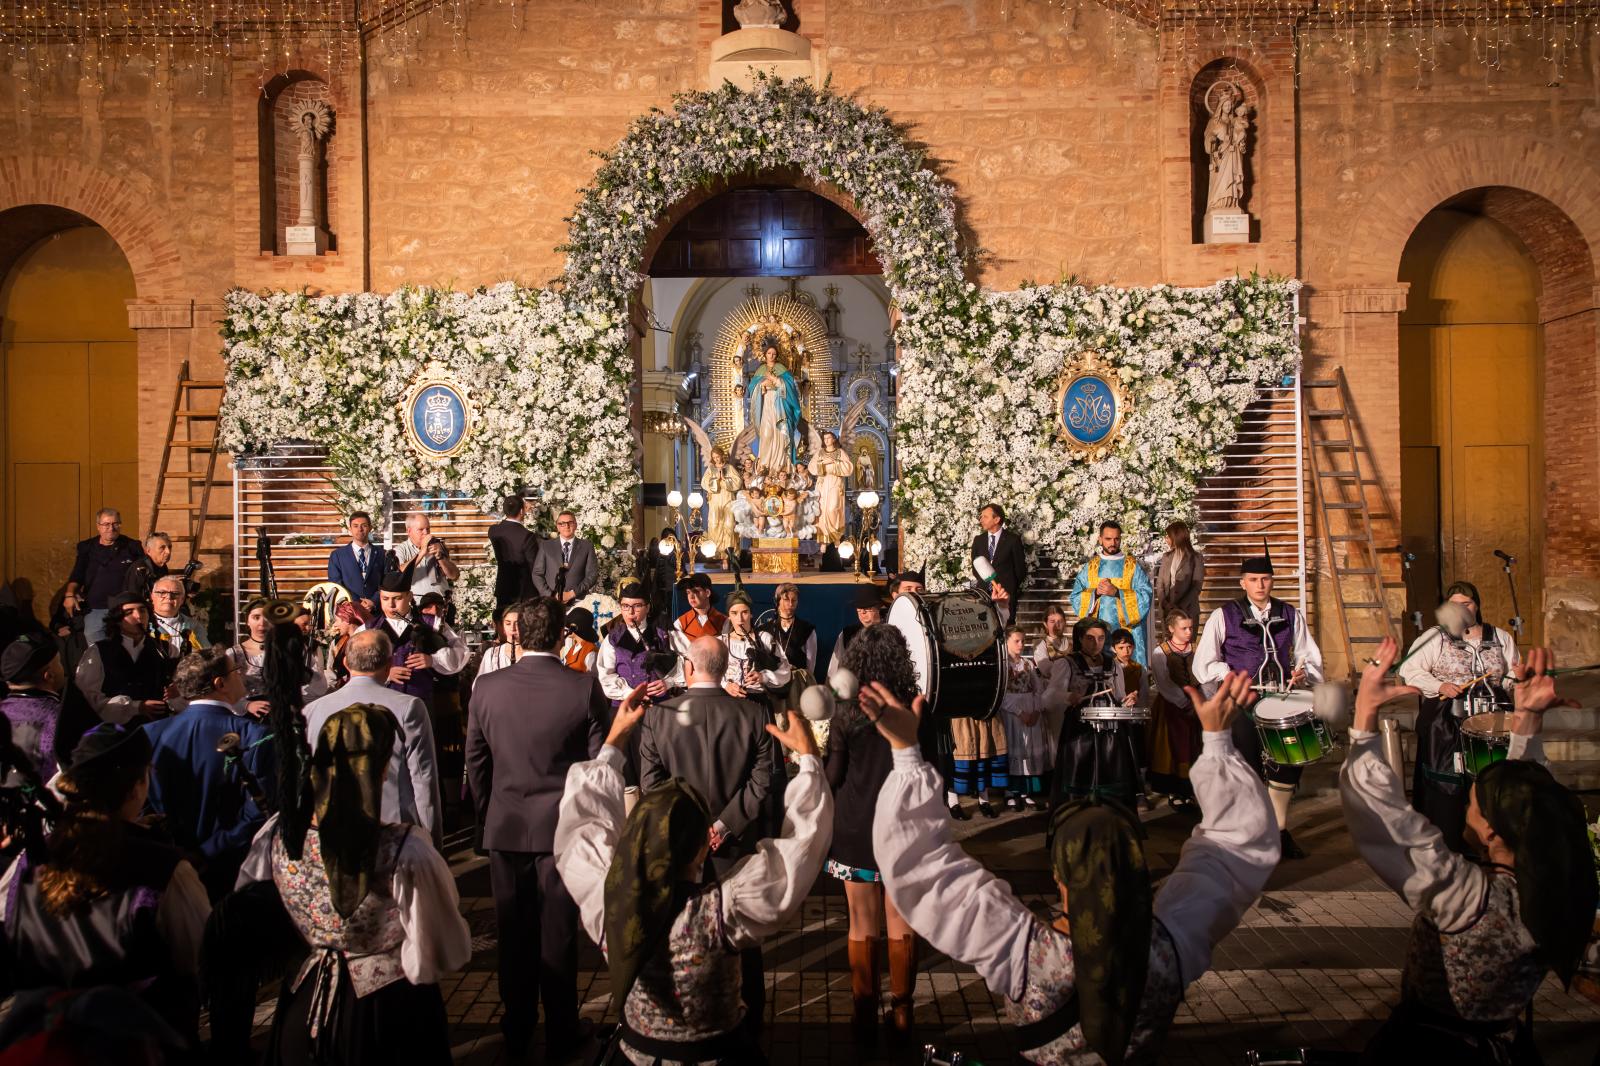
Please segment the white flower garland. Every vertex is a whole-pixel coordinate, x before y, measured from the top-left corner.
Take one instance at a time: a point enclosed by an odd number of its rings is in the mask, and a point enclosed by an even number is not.
[[[502,496],[523,487],[539,491],[550,505],[574,509],[587,534],[606,550],[626,543],[630,531],[632,495],[639,478],[627,407],[630,372],[613,354],[626,349],[620,317],[552,291],[529,290],[508,283],[470,293],[428,289],[316,297],[300,293],[231,291],[225,299],[226,392],[220,430],[224,446],[237,455],[261,452],[279,442],[298,440],[326,446],[346,508],[381,513],[384,486],[427,494],[463,493],[493,514]],[[400,403],[422,367],[433,360],[445,364],[469,393],[477,421],[462,450],[445,460],[421,459],[406,440]]]
[[[1118,517],[1139,549],[1171,518],[1193,519],[1199,481],[1216,469],[1256,388],[1292,372],[1298,363],[1291,280],[1238,279],[1197,290],[1088,288],[1066,284],[984,294],[965,279],[952,193],[884,112],[802,81],[762,78],[748,91],[731,86],[679,96],[671,109],[642,116],[607,157],[573,213],[562,295],[504,286],[469,294],[407,289],[387,297],[229,294],[224,329],[229,369],[223,443],[239,453],[298,438],[326,444],[351,503],[375,510],[383,484],[425,491],[465,491],[487,506],[516,484],[541,488],[549,501],[571,507],[605,549],[626,544],[631,497],[640,479],[627,414],[631,356],[622,325],[650,233],[677,203],[708,186],[754,171],[785,168],[846,194],[869,233],[897,307],[901,369],[895,433],[900,465],[895,501],[907,539],[904,560],[923,565],[934,588],[965,580],[967,546],[982,502],[1001,501],[1026,539],[1066,562],[1079,556],[1101,518]],[[1083,349],[1095,349],[1116,368],[1133,401],[1114,452],[1094,464],[1055,440],[1055,392],[1063,365]],[[403,443],[397,405],[418,370],[430,358],[444,360],[470,389],[481,420],[466,449],[446,462],[422,463]]]

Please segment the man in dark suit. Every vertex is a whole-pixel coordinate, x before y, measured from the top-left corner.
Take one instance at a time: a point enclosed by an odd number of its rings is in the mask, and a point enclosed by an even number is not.
[[[503,499],[503,519],[491,526],[488,533],[497,566],[495,601],[497,610],[530,597],[534,594],[532,575],[538,541],[522,522],[526,503],[521,495],[508,495]]]
[[[709,861],[720,878],[740,859],[752,853],[765,830],[764,813],[773,784],[773,742],[765,727],[768,717],[762,705],[728,695],[722,686],[728,658],[728,647],[716,637],[703,636],[691,642],[684,660],[686,693],[648,709],[640,730],[640,784],[644,792],[675,777],[684,780],[698,792],[712,816]],[[741,991],[753,1031],[759,1028],[764,1011],[765,978],[760,948],[743,951]]]
[[[537,595],[555,597],[565,605],[588,593],[598,583],[598,569],[593,545],[577,536],[577,522],[573,512],[563,511],[556,517],[557,536],[539,544],[537,558],[533,571],[533,581]]]
[[[982,531],[972,542],[971,556],[974,561],[981,557],[988,559],[995,571],[993,583],[1004,589],[1004,596],[996,596],[996,605],[1006,621],[1014,617],[1027,579],[1026,551],[1021,537],[1005,528],[1005,511],[999,503],[988,503],[980,511],[979,519]]]
[[[532,1037],[542,999],[547,1025],[546,1058],[553,1061],[572,1055],[582,1045],[577,996],[577,909],[558,873],[552,852],[559,807],[569,767],[599,754],[612,713],[594,675],[567,669],[558,656],[566,611],[549,598],[521,603],[519,618],[524,655],[517,663],[479,678],[470,700],[466,746],[467,775],[489,859],[498,933],[500,995],[505,1008],[501,1025],[509,1053],[523,1055]]]
[[[373,525],[367,512],[355,511],[348,517],[347,525],[351,538],[350,543],[336,548],[330,553],[328,564],[328,580],[340,584],[370,613],[374,610],[378,600],[378,594],[387,566],[386,551],[370,542]]]

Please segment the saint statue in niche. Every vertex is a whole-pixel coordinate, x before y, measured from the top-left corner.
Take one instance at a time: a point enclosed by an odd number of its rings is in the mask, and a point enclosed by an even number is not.
[[[1244,165],[1250,109],[1244,102],[1243,94],[1238,85],[1229,81],[1218,81],[1207,91],[1206,96],[1210,117],[1203,133],[1203,145],[1209,159],[1209,180],[1207,211],[1236,212],[1240,210],[1244,189]]]
[[[752,374],[746,391],[749,423],[756,430],[751,449],[756,457],[756,468],[760,473],[786,476],[795,463],[802,413],[800,390],[791,372],[778,358],[778,346],[765,340],[762,345],[762,363]]]
[[[816,481],[816,492],[819,508],[817,523],[817,539],[824,544],[839,542],[844,536],[846,525],[845,479],[855,471],[849,456],[839,444],[838,436],[833,431],[823,431],[820,437],[820,447],[814,447],[808,469]]]

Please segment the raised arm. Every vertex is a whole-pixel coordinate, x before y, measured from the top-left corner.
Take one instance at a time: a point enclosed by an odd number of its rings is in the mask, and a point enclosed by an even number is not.
[[[784,800],[784,821],[780,837],[760,841],[754,854],[736,863],[722,882],[722,916],[727,941],[735,950],[754,946],[775,933],[800,906],[811,889],[826,857],[833,829],[833,802],[809,728],[801,717],[789,711],[786,730],[766,727],[783,746],[798,755],[798,774],[788,783]]]
[[[597,758],[570,767],[560,805],[554,847],[558,871],[577,906],[584,929],[596,944],[604,946],[604,884],[625,818],[623,772],[626,762],[624,753],[608,741]]]

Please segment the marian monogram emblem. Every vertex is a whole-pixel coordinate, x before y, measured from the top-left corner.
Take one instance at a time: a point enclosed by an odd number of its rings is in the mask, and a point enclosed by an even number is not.
[[[446,367],[436,363],[429,363],[408,391],[402,405],[402,414],[409,439],[416,450],[426,458],[440,459],[452,456],[463,447],[471,428],[474,413],[466,391]]]
[[[1091,459],[1105,455],[1114,447],[1129,408],[1128,396],[1114,368],[1095,352],[1086,352],[1075,358],[1064,371],[1057,397],[1058,434],[1067,444]]]

